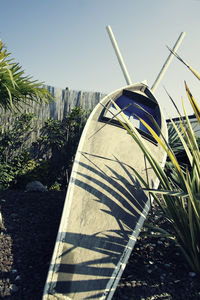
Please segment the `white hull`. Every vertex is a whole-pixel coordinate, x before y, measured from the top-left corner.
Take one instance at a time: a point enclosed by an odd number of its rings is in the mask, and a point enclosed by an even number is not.
[[[131,167],[133,167],[156,188],[158,184],[155,175],[149,167],[142,152],[126,130],[111,123],[106,125],[99,119],[102,115],[103,106],[108,104],[110,97],[118,97],[123,88],[104,98],[95,108],[89,118],[82,135],[75,159],[64,207],[59,230],[51,263],[44,292],[44,299],[111,299],[137,238],[150,207],[150,201],[147,194],[142,191]],[[161,148],[145,138],[144,141],[164,166],[166,156]],[[163,135],[167,138],[167,127],[161,112],[160,117],[160,124]],[[128,86],[129,90],[134,89],[136,85]]]

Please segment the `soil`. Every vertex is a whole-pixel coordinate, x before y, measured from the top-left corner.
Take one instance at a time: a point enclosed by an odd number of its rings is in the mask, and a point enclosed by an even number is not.
[[[4,227],[0,229],[0,299],[31,300],[38,300],[42,299],[42,294],[53,250],[59,224],[66,192],[28,192],[7,190],[9,191],[0,191],[0,210],[2,213]],[[129,261],[124,272],[113,297],[114,300],[120,299],[141,299],[183,299],[187,300],[192,299],[200,299],[200,276],[191,271],[185,262],[184,258],[178,248],[174,243],[162,238],[146,237],[146,235],[141,234],[130,257]],[[155,206],[149,214],[149,220],[166,227],[169,225],[162,217],[155,216],[157,209]]]

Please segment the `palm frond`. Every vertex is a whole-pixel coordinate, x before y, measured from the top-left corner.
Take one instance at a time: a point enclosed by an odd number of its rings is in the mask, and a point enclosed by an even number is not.
[[[19,110],[22,103],[29,105],[33,102],[37,102],[40,103],[45,102],[47,103],[53,100],[53,98],[49,91],[43,88],[42,89],[43,82],[39,82],[33,79],[29,76],[25,76],[24,72],[21,67],[18,63],[14,62],[14,59],[10,58],[11,53],[8,53],[6,48],[4,44],[0,40],[0,106],[5,110]]]

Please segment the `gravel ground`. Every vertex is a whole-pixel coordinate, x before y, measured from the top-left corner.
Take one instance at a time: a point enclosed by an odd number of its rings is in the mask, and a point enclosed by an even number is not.
[[[65,196],[65,192],[53,192],[40,193],[17,191],[2,191],[0,194],[0,204],[5,228],[0,229],[0,299],[39,300],[42,298],[42,294],[58,228]],[[149,299],[200,299],[200,276],[191,271],[185,263],[183,257],[178,248],[173,243],[164,239],[148,238],[141,235],[138,240],[128,262],[127,266],[119,283],[113,299],[132,299],[136,300]],[[168,226],[162,217],[157,219],[154,214],[154,208],[149,215],[149,220],[157,224],[162,223],[163,226]]]

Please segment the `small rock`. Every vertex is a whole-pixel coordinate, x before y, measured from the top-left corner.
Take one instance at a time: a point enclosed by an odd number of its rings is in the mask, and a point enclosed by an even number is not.
[[[170,268],[170,264],[166,264],[168,263],[164,264],[164,265],[166,268]]]
[[[12,213],[10,216],[10,217],[15,218],[19,215],[15,213]]]
[[[10,291],[13,293],[15,293],[20,289],[16,286],[18,285],[12,284],[10,286]]]
[[[180,280],[174,280],[175,285],[176,284],[180,282]]]
[[[196,276],[196,273],[194,272],[189,272],[189,276],[193,278],[194,277]]]
[[[15,281],[17,281],[21,280],[21,276],[19,274],[15,279]]]
[[[16,269],[12,269],[11,272],[11,274],[16,274],[17,272],[17,270]]]
[[[150,269],[146,271],[150,274],[152,273],[152,270]]]
[[[132,285],[129,281],[128,283],[127,281],[126,286],[131,287]]]
[[[6,202],[6,200],[5,199],[1,199],[2,202]]]
[[[154,219],[157,220],[161,219],[161,216],[155,216]]]
[[[0,226],[3,228],[4,227],[3,222],[3,218],[1,212],[0,213]]]
[[[166,274],[164,273],[159,277],[163,280],[164,280],[166,276]]]
[[[159,240],[158,239],[157,244],[162,245],[163,243],[163,242]]]
[[[163,280],[164,280],[164,278],[161,274],[160,279]]]
[[[37,181],[33,181],[29,183],[26,185],[25,191],[28,192],[26,191],[31,191],[46,192],[47,190],[47,189],[41,182]]]

